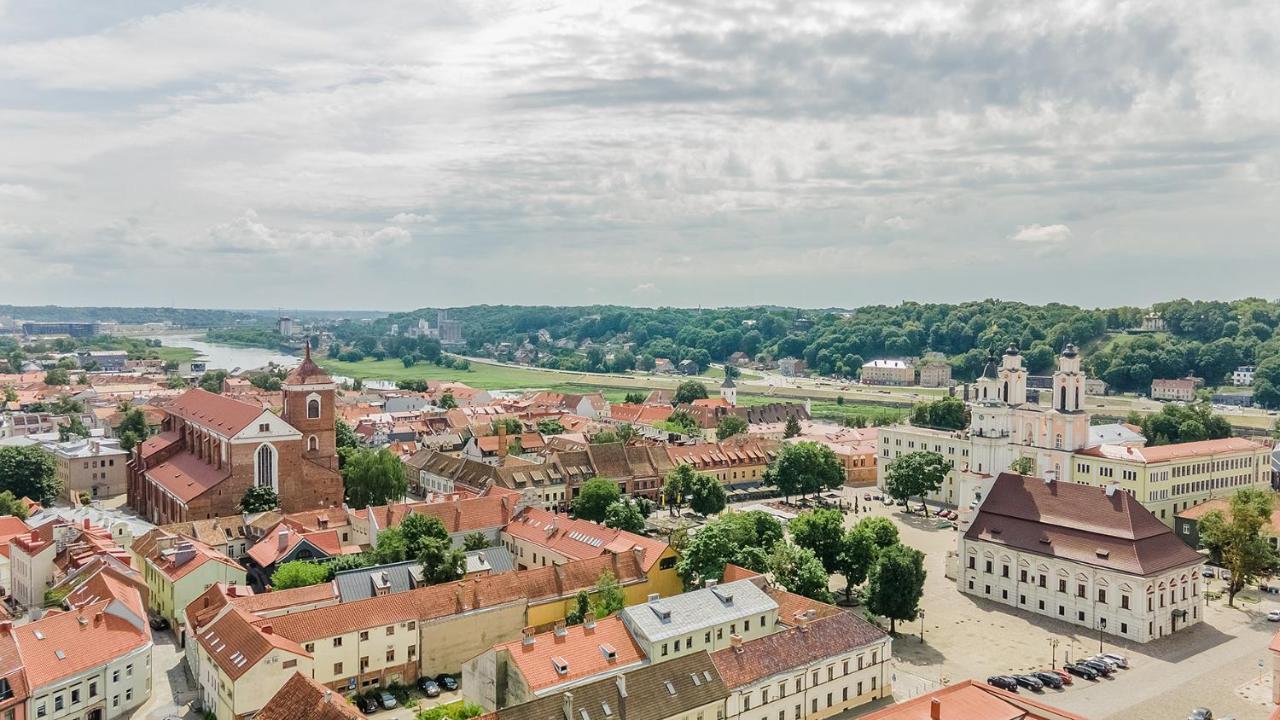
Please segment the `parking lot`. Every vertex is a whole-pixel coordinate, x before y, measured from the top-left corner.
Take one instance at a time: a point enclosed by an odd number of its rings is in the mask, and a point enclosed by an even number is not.
[[[1132,667],[1095,682],[1076,678],[1070,687],[1033,694],[1051,704],[1099,720],[1111,718],[1183,718],[1195,706],[1211,707],[1217,717],[1266,718],[1271,708],[1258,700],[1269,697],[1269,691],[1259,692],[1259,676],[1269,682],[1268,644],[1280,625],[1266,621],[1266,612],[1280,607],[1275,597],[1249,590],[1237,597],[1236,608],[1227,608],[1225,599],[1207,602],[1202,624],[1142,646],[1103,636],[1102,649],[1126,655]],[[938,518],[905,513],[900,508],[862,501],[864,490],[845,489],[845,497],[851,504],[856,494],[863,513],[846,518],[850,525],[869,513],[891,518],[899,528],[902,541],[925,552],[927,575],[922,605],[925,620],[899,625],[900,636],[894,643],[895,666],[894,689],[899,700],[913,697],[945,683],[1000,674],[1026,673],[1098,654],[1099,638],[1097,632],[962,594],[944,574],[946,551],[954,549],[957,530],[938,528]],[[1222,590],[1221,581],[1210,581],[1208,590]],[[1258,661],[1263,659],[1268,672],[1260,673]],[[842,580],[836,579],[832,588],[843,589]]]

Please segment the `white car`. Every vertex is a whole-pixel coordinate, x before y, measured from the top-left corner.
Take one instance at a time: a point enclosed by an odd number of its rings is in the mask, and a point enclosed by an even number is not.
[[[1280,622],[1280,610],[1272,610],[1267,613],[1267,620],[1273,622]]]

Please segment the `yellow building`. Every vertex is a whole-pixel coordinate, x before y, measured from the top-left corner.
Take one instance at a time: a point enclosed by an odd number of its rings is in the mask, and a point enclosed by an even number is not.
[[[220,720],[230,720],[250,716],[262,708],[294,673],[299,672],[310,677],[314,671],[313,659],[296,642],[274,634],[270,625],[256,626],[250,622],[252,616],[232,608],[205,628],[191,641],[198,644],[200,700],[202,709]]]
[[[178,634],[185,621],[184,609],[213,584],[243,585],[247,583],[246,570],[230,558],[202,543],[169,533],[160,529],[155,529],[138,538],[130,548],[134,566],[141,570],[149,589],[149,610],[169,621]]]
[[[1271,489],[1272,478],[1269,447],[1244,438],[1227,438],[1196,442],[1138,448],[1120,445],[1101,445],[1076,451],[1070,478],[1077,483],[1099,486],[1115,485],[1129,493],[1166,524],[1172,527],[1176,513],[1211,499],[1227,497],[1240,488]]]

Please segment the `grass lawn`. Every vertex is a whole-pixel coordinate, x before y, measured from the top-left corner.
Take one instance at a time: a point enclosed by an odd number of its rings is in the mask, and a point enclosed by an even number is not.
[[[164,346],[157,348],[152,348],[160,359],[166,362],[179,362],[188,361],[194,358],[196,354],[194,349],[183,347]]]
[[[587,387],[615,392],[622,388],[618,395],[619,401],[629,387],[638,389],[652,386],[645,379],[613,375],[562,372],[533,368],[520,368],[487,364],[473,361],[469,370],[463,371],[422,362],[407,369],[398,358],[379,361],[368,358],[358,362],[347,362],[326,358],[316,358],[317,363],[330,373],[356,378],[397,381],[415,379],[455,381],[483,389],[504,389],[572,387],[578,392],[589,391],[581,389]]]

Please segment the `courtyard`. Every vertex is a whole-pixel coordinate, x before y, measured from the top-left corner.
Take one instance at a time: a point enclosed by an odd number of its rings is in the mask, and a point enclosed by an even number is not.
[[[1280,623],[1267,623],[1266,612],[1280,607],[1280,599],[1250,589],[1237,596],[1235,608],[1227,607],[1225,598],[1206,602],[1203,623],[1142,646],[1105,635],[1102,639],[1103,650],[1126,655],[1132,667],[1095,683],[1077,678],[1072,686],[1040,695],[1049,704],[1099,720],[1126,718],[1184,718],[1193,707],[1209,707],[1217,717],[1266,718],[1273,708],[1268,704],[1271,660],[1267,648]],[[899,528],[902,542],[926,553],[927,576],[922,604],[924,620],[900,625],[894,645],[896,699],[904,700],[953,681],[1038,670],[1099,652],[1098,632],[960,593],[943,571],[947,551],[955,548],[957,530],[938,528],[938,518],[906,513],[903,508],[863,500],[864,488],[845,488],[845,499],[851,504],[856,496],[862,513],[848,513],[847,526],[870,513],[891,518]],[[1221,581],[1208,581],[1207,591],[1222,590]],[[834,579],[832,590],[843,590],[843,580]]]

